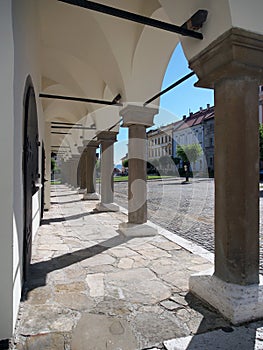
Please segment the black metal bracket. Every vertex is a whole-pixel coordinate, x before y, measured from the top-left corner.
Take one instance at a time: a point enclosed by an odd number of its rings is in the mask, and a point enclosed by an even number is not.
[[[91,1],[85,0],[57,0],[60,2],[66,3],[72,5],[78,6],[83,8],[110,15],[112,16],[139,23],[160,29],[179,34],[190,37],[199,39],[203,39],[202,33],[196,32],[192,30],[187,29],[187,27],[178,26],[165,22],[147,17],[134,13],[115,8]]]

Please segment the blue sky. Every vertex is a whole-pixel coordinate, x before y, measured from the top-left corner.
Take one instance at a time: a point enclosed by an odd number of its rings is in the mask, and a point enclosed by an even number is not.
[[[200,107],[206,108],[207,104],[213,105],[214,101],[213,90],[194,87],[194,83],[198,80],[196,76],[194,76],[168,92],[161,97],[160,101],[159,114],[154,118],[155,127],[168,124],[177,120],[181,119],[183,115],[189,115],[189,112],[194,112],[198,111]],[[166,88],[182,77],[191,72],[191,71],[188,67],[188,63],[184,55],[181,45],[179,44],[176,48],[167,67],[162,86],[162,90]],[[127,128],[120,128],[120,132],[118,136],[118,141],[115,145],[115,158],[114,160],[115,164],[120,163],[120,158],[124,156],[127,152],[128,134]]]

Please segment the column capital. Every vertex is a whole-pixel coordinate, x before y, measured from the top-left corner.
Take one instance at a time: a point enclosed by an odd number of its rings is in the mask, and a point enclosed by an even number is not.
[[[73,154],[71,159],[74,161],[75,160],[79,159],[80,157],[80,155],[78,154]]]
[[[140,125],[147,127],[154,125],[153,120],[154,116],[159,112],[159,108],[153,108],[135,105],[128,105],[120,111],[120,114],[123,118],[123,127],[128,127],[135,124]]]
[[[98,141],[99,139],[100,143],[101,141],[116,142],[117,140],[117,136],[118,132],[110,131],[102,131],[97,134]]]
[[[191,60],[189,63],[190,68],[193,69],[198,76],[199,80],[195,85],[199,87],[214,88],[215,83],[225,78],[231,79],[249,77],[258,81],[258,85],[263,82],[263,62],[262,58],[263,54],[263,35],[254,33],[240,28],[231,28],[212,43]]]
[[[96,147],[96,149],[99,145],[99,141],[95,140],[86,140],[84,141],[83,142],[84,148],[89,147]]]
[[[83,151],[85,147],[83,146],[78,146],[77,148],[79,153],[82,154]]]

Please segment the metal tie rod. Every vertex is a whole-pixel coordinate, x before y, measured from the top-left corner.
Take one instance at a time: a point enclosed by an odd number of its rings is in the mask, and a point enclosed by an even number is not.
[[[61,122],[51,122],[51,124],[58,125],[67,125],[78,126],[82,126],[82,124],[76,123]]]
[[[60,126],[56,125],[51,125],[51,129],[63,129],[78,130],[96,130],[96,128],[92,127],[76,126],[70,126],[58,125]]]
[[[117,102],[116,101],[114,97],[113,101],[100,100],[96,99],[84,98],[79,97],[67,96],[57,95],[40,93],[39,96],[39,97],[43,98],[52,99],[64,100],[71,101],[75,101],[89,103],[99,104],[117,106],[122,106],[122,104]]]
[[[202,33],[191,30],[165,22],[147,17],[134,13],[126,11],[105,5],[91,1],[85,0],[57,0],[60,2],[66,3],[72,5],[78,6],[83,8],[110,15],[116,17],[139,23],[171,32],[199,39],[203,39]]]
[[[166,93],[175,87],[179,85],[183,82],[191,77],[196,73],[192,72],[191,72],[180,79],[162,91],[158,93],[144,103],[143,106],[145,106],[147,105],[162,95]]]
[[[51,132],[51,134],[62,135],[71,135],[71,133],[67,132]]]

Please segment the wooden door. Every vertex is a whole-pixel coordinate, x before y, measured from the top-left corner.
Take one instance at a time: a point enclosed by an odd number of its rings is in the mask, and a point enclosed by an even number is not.
[[[23,279],[25,283],[28,278],[29,268],[31,259],[32,247],[32,198],[38,189],[35,185],[38,178],[38,150],[39,146],[38,133],[37,110],[34,91],[32,87],[29,87],[27,91],[25,102],[24,136],[23,163],[24,187],[24,230],[23,253]]]

